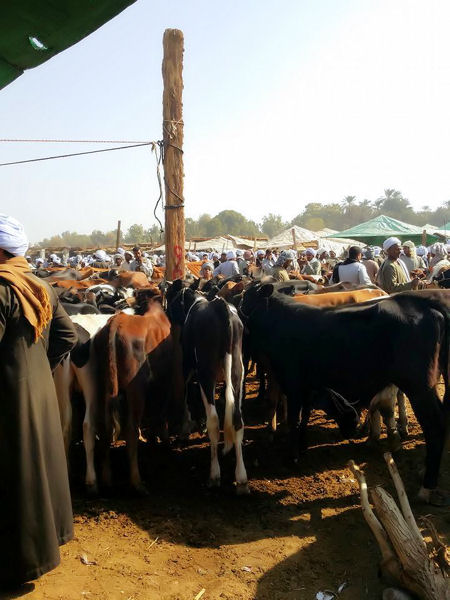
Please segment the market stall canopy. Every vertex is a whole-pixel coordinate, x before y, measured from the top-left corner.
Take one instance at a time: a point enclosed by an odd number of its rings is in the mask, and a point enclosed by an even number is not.
[[[346,238],[350,238],[374,245],[382,245],[383,241],[392,236],[398,237],[403,241],[410,240],[417,244],[421,244],[423,232],[421,228],[395,219],[384,215],[381,215],[370,220],[338,233],[334,233],[326,237],[335,239]],[[431,243],[436,240],[435,236],[427,231],[427,243]]]
[[[0,14],[0,90],[22,74],[24,70],[38,66],[62,51],[68,48],[90,34],[137,0],[57,0],[38,0],[15,0],[1,3]]]

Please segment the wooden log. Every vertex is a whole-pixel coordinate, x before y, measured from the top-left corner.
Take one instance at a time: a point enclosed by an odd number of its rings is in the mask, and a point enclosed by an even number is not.
[[[164,34],[163,41],[164,55],[162,69],[164,87],[163,98],[163,124],[165,199],[165,239],[166,261],[166,279],[173,280],[185,277],[185,233],[183,183],[184,172],[183,167],[183,142],[184,136],[183,127],[182,102],[183,80],[182,75],[183,63],[184,41],[183,33],[176,29],[167,29]]]
[[[378,486],[371,491],[372,499],[377,515],[381,522],[395,551],[398,560],[401,565],[400,574],[400,585],[418,596],[421,600],[450,600],[450,591],[448,582],[436,568],[433,562],[429,557],[426,548],[417,539],[416,534],[412,532],[393,498],[382,487]]]
[[[408,525],[411,532],[419,544],[422,544],[424,548],[426,548],[426,544],[418,527],[411,509],[407,495],[401,478],[394,460],[390,452],[388,452],[383,454],[386,462],[397,492],[400,506],[405,520]]]
[[[364,474],[355,463],[353,460],[349,460],[348,466],[356,478],[360,489],[360,498],[363,515],[367,523],[378,543],[382,556],[383,562],[388,562],[395,558],[394,554],[386,534],[381,524],[375,515],[369,503],[368,490]]]

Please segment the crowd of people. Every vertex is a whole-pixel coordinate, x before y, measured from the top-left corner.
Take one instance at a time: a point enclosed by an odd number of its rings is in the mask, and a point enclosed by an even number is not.
[[[220,254],[214,252],[188,258],[203,261],[200,273],[202,280],[208,280],[217,275],[226,278],[238,275],[247,275],[258,280],[269,276],[279,282],[306,275],[319,282],[328,283],[345,282],[378,286],[388,293],[425,287],[438,277],[440,272],[450,267],[450,245],[437,242],[429,247],[417,246],[410,240],[403,242],[395,237],[390,237],[384,241],[383,246],[350,246],[343,256],[337,257],[333,250],[307,248],[303,251],[267,249],[254,251],[231,250]]]
[[[401,242],[397,237],[388,237],[381,246],[351,246],[338,258],[333,250],[309,247],[302,251],[273,249],[245,250],[239,249],[220,252],[186,252],[186,262],[200,262],[200,290],[205,281],[217,276],[227,278],[239,275],[259,279],[269,276],[278,281],[287,281],[300,275],[309,277],[321,283],[337,283],[343,281],[356,284],[377,285],[388,293],[425,287],[438,276],[441,271],[450,267],[450,245],[437,242],[428,247],[415,245],[412,241]],[[115,254],[109,254],[103,249],[96,250],[93,254],[84,255],[80,253],[67,257],[51,254],[46,258],[27,259],[32,268],[39,268],[69,266],[78,269],[89,267],[122,271],[143,271],[150,280],[155,267],[165,267],[165,255],[161,252],[150,255],[136,246],[131,250],[118,249]]]

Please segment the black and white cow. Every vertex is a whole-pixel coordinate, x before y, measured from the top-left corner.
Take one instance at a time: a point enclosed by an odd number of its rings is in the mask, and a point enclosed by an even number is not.
[[[248,494],[247,474],[244,463],[242,449],[244,430],[241,408],[244,380],[244,370],[242,358],[242,344],[243,326],[235,308],[221,298],[216,298],[210,301],[193,290],[184,286],[178,279],[167,293],[167,312],[172,324],[182,327],[183,367],[186,387],[193,377],[198,383],[206,414],[206,423],[211,446],[211,456],[209,486],[220,486],[220,467],[218,458],[219,430],[219,419],[215,404],[215,390],[217,381],[224,380],[225,387],[224,455],[234,446],[236,458],[235,476],[238,494]]]

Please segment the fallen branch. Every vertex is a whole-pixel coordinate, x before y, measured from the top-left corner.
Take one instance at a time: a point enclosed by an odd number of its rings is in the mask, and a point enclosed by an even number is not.
[[[436,565],[430,557],[424,540],[412,513],[404,486],[392,456],[388,453],[385,458],[398,495],[401,511],[393,498],[379,485],[370,491],[376,514],[369,503],[367,484],[363,473],[351,460],[349,465],[359,484],[363,515],[378,543],[382,556],[380,568],[384,580],[413,594],[422,600],[450,600],[450,581]],[[442,545],[436,531],[430,534],[439,541],[435,545],[436,550],[442,552]]]

